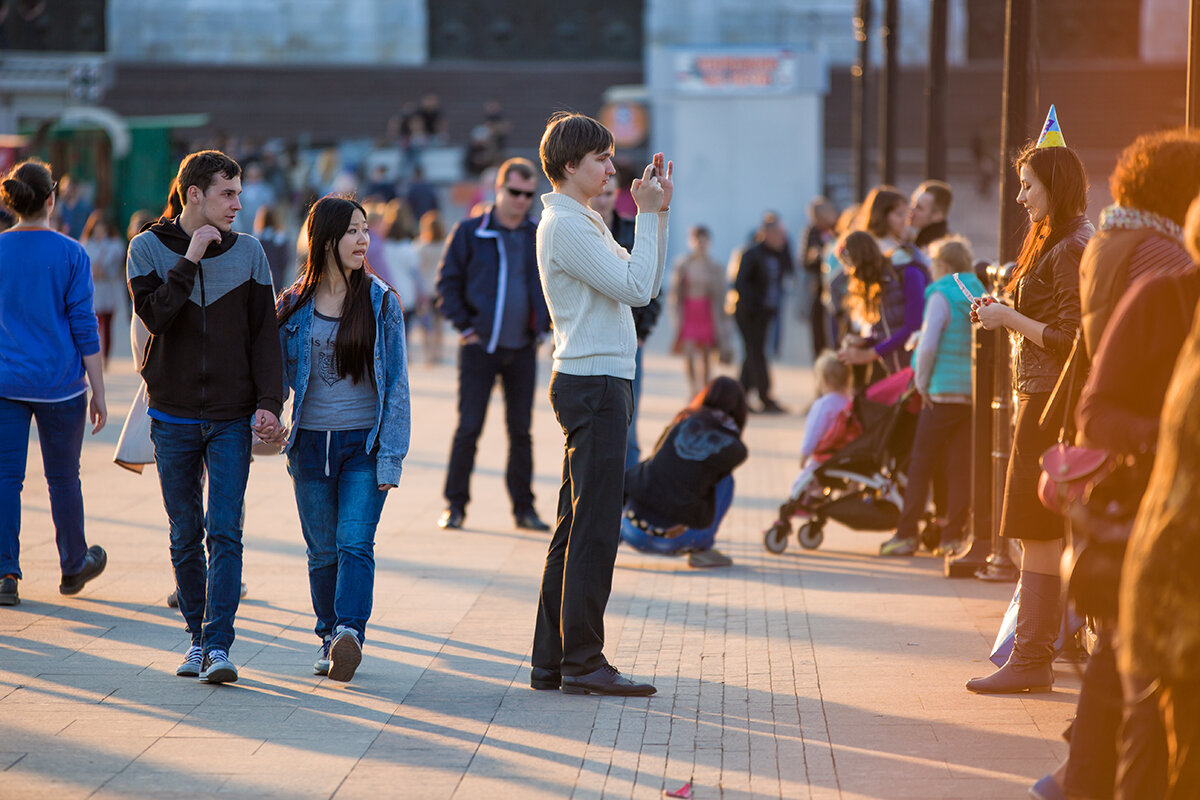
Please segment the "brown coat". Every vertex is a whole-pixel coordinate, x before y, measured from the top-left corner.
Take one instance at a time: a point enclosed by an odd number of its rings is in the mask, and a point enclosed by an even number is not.
[[[1160,677],[1174,684],[1200,679],[1200,491],[1195,490],[1200,483],[1200,403],[1195,402],[1196,387],[1200,384],[1200,328],[1193,324],[1182,350],[1165,399],[1154,470],[1134,526],[1126,554],[1120,600],[1119,665],[1124,672],[1150,678]]]

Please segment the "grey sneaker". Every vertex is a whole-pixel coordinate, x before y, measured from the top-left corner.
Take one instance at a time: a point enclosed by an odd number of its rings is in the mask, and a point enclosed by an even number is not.
[[[176,675],[183,677],[199,677],[203,664],[203,653],[202,648],[198,645],[191,645],[188,650],[184,660],[176,669]]]
[[[332,640],[331,636],[325,637],[319,650],[317,659],[313,665],[313,674],[320,676],[328,676],[330,669],[330,648]]]
[[[200,681],[210,683],[218,683],[235,682],[238,678],[237,669],[229,659],[226,650],[214,649],[203,655],[203,668],[199,675]]]
[[[329,679],[342,682],[347,682],[351,680],[361,660],[362,654],[361,645],[355,632],[344,626],[339,626],[330,645],[330,666],[328,674]]]

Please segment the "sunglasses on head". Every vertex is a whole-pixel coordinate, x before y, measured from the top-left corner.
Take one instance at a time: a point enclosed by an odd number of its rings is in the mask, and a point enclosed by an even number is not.
[[[530,199],[534,197],[535,191],[525,191],[514,188],[510,186],[505,186],[506,191],[512,196],[516,198],[523,198]]]

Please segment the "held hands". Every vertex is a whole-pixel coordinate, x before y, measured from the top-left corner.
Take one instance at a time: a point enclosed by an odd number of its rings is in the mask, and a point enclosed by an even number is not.
[[[210,244],[221,240],[221,232],[212,225],[204,225],[197,229],[192,235],[185,258],[195,263],[199,263]]]
[[[673,162],[667,162],[665,168],[663,167],[664,156],[659,152],[645,169],[642,177],[634,180],[631,189],[631,193],[640,213],[654,213],[664,210],[668,210],[674,187],[671,177],[673,170]]]
[[[252,431],[263,441],[272,444],[283,445],[286,440],[286,432],[276,416],[271,412],[264,409],[257,409],[251,426]]]

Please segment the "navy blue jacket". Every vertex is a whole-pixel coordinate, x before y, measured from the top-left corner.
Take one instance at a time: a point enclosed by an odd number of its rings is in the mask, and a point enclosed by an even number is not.
[[[456,226],[444,251],[436,282],[439,310],[461,333],[476,332],[489,354],[495,352],[500,335],[509,270],[497,223],[492,220],[492,212],[490,208],[486,214],[465,220]],[[537,339],[550,329],[550,317],[541,286],[536,259],[536,221],[528,217],[519,228],[526,238],[524,271],[526,292],[531,312],[528,322],[533,339]]]

